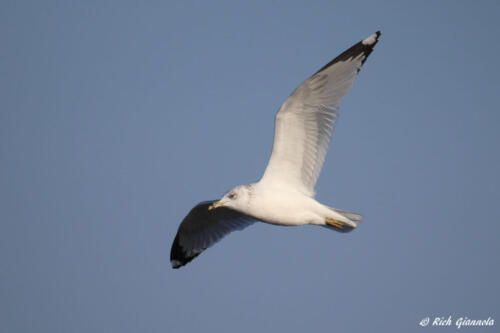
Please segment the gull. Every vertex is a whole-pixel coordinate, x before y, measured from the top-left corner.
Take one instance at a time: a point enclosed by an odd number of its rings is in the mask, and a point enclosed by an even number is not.
[[[356,228],[362,219],[361,215],[329,207],[315,200],[314,188],[325,158],[330,139],[338,114],[338,107],[341,100],[351,87],[361,67],[374,48],[381,33],[377,31],[348,49],[320,69],[293,91],[276,114],[274,140],[270,159],[263,175],[257,183],[237,186],[228,192],[219,200],[204,201],[195,206],[181,222],[172,245],[170,258],[172,267],[177,268],[184,266],[206,249],[234,230],[240,230],[258,221],[281,226],[317,225],[341,232],[348,232]]]

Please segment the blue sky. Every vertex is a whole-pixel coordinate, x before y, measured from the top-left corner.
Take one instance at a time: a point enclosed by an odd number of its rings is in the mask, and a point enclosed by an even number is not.
[[[500,197],[500,118],[497,95],[500,90],[498,2],[444,1],[438,2],[312,1],[115,2],[1,1],[0,12],[0,331],[5,332],[367,332],[421,332],[431,329],[417,326],[423,317],[445,316],[500,320],[499,220],[496,211]],[[311,226],[287,228],[258,224],[229,236],[179,271],[170,269],[169,250],[179,222],[197,202],[217,198],[233,186],[259,180],[271,151],[274,113],[299,83],[349,46],[378,30],[382,30],[381,39],[340,108],[340,116],[317,188],[317,199],[327,205],[362,213],[366,217],[359,228],[346,235]]]

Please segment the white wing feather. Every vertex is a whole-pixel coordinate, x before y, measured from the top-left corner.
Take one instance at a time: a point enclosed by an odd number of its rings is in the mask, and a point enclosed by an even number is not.
[[[333,60],[304,82],[293,92],[280,108],[275,118],[275,133],[272,153],[267,167],[259,183],[269,186],[292,188],[308,196],[314,197],[314,187],[322,167],[336,120],[339,103],[352,86],[359,70],[377,42],[380,33],[377,32],[350,48]]]

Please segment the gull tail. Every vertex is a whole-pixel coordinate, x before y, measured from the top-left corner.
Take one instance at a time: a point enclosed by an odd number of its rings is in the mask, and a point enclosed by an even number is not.
[[[339,210],[338,209],[330,208],[333,212],[335,212],[338,217],[325,217],[325,223],[324,227],[340,232],[346,233],[351,231],[358,226],[362,219],[362,215],[356,213]]]

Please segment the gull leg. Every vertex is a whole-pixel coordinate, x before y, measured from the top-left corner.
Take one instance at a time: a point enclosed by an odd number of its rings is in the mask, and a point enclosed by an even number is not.
[[[339,221],[332,218],[326,217],[325,219],[325,223],[338,229],[342,230],[343,228],[343,223]]]

